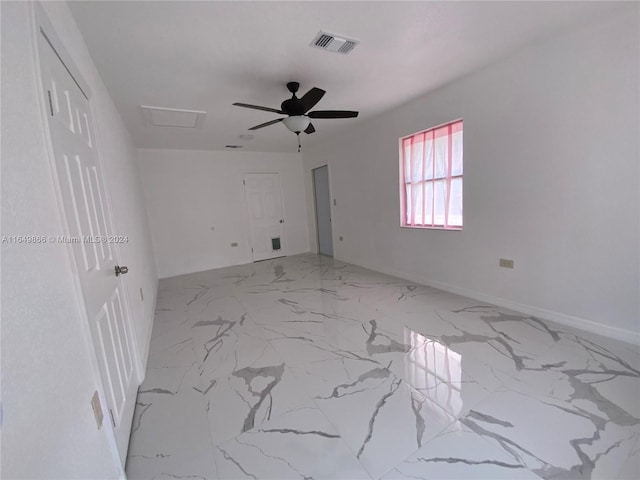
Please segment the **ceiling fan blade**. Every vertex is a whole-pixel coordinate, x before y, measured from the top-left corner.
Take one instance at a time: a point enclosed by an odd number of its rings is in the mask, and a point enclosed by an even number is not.
[[[304,108],[303,113],[305,113],[315,106],[320,100],[326,92],[324,90],[314,87],[305,94],[300,100]]]
[[[306,115],[310,118],[332,119],[341,118],[352,118],[357,117],[359,112],[354,111],[332,110],[326,110],[322,111],[316,111],[310,112]]]
[[[255,130],[271,125],[281,122],[285,119],[283,118],[279,118],[281,119],[277,119],[257,125],[248,129],[249,130]]]
[[[253,109],[271,112],[273,113],[284,114],[285,112],[275,109],[267,107],[241,103],[233,103],[234,106],[238,106]]]
[[[307,134],[310,134],[315,132],[316,131],[313,125],[313,124],[310,123],[306,129],[303,131]]]

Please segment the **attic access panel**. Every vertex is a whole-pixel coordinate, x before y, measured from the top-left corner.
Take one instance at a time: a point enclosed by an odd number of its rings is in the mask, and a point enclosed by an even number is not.
[[[196,128],[200,127],[207,112],[205,111],[192,110],[142,105],[140,107],[145,125],[150,126],[175,127],[184,128]]]

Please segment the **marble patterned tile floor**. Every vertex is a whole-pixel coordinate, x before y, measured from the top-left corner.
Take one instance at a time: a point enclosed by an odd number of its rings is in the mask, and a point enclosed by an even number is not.
[[[307,254],[161,280],[145,382],[139,389],[126,468],[129,479],[418,479],[640,479],[640,355],[639,348],[319,256]]]

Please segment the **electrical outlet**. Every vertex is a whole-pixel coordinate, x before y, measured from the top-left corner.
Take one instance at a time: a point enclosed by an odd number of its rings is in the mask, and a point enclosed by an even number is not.
[[[91,400],[91,405],[93,410],[97,425],[98,429],[100,429],[102,425],[103,419],[103,412],[101,406],[100,400],[97,391],[95,391]]]
[[[500,267],[513,269],[514,267],[514,260],[510,259],[505,259],[501,258],[499,261],[499,265]]]
[[[237,242],[233,242],[232,244],[231,242],[231,247],[237,247],[238,245],[238,243]]]
[[[143,302],[144,300],[144,296],[142,287],[141,286],[139,290],[141,301]]]

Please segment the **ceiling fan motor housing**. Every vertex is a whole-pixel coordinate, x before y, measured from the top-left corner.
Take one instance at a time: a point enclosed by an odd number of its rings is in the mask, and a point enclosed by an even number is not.
[[[290,116],[298,116],[304,114],[304,106],[300,99],[296,98],[295,93],[293,98],[285,100],[281,105],[281,110]]]
[[[292,94],[292,98],[284,101],[281,105],[281,110],[290,116],[296,116],[303,115],[305,112],[304,106],[302,101],[296,97],[296,93],[300,86],[298,82],[292,82],[287,82],[287,88]]]

